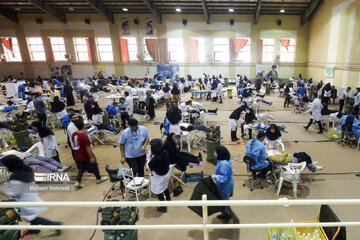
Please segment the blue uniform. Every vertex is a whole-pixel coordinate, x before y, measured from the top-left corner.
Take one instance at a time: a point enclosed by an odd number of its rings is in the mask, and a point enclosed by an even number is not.
[[[307,96],[307,92],[306,88],[303,88],[301,87],[297,89],[296,94],[299,95],[297,96],[302,98],[306,96]]]
[[[1,111],[5,113],[10,112],[14,110],[17,110],[19,108],[16,106],[8,106],[6,107]]]
[[[217,161],[215,175],[216,173],[216,184],[226,199],[229,199],[233,191],[234,183],[234,181],[232,177],[232,164],[230,161],[226,160],[220,160],[222,161]]]
[[[23,85],[19,85],[18,88],[18,97],[23,99],[24,101],[25,99],[25,92],[26,86],[22,84]]]
[[[106,108],[107,113],[108,111],[109,117],[110,118],[115,118],[113,117],[117,116],[118,111],[114,105],[113,104],[109,104]]]
[[[61,124],[63,127],[67,127],[69,124],[71,120],[70,117],[70,115],[65,115],[61,120]]]
[[[132,132],[130,128],[126,128],[121,135],[118,141],[119,144],[123,144],[124,146],[125,157],[128,158],[134,158],[142,156],[146,154],[146,152],[141,152],[140,149],[143,145],[145,141],[149,139],[149,135],[147,129],[143,126],[139,125],[137,130],[135,133],[133,130]]]
[[[154,84],[152,85],[158,85],[159,84],[157,80],[158,79],[153,79],[152,83]]]
[[[61,87],[62,85],[59,80],[55,79],[53,79],[53,82],[56,86]]]
[[[352,125],[352,130],[354,134],[354,136],[357,140],[358,139],[360,138],[360,134],[359,123],[358,119],[354,117],[354,119]],[[340,122],[341,128],[339,130],[340,135],[342,132],[342,125],[343,127],[346,123],[347,117],[349,117],[349,115],[346,115],[341,118],[339,124]]]
[[[269,162],[265,160],[269,157],[267,156],[265,145],[263,143],[256,139],[251,139],[246,145],[246,155],[251,157],[255,160],[256,164],[257,165],[251,166],[252,170],[260,170],[268,167],[269,166]]]
[[[117,80],[119,85],[122,86],[123,85],[122,80],[121,78],[117,78],[119,79]]]

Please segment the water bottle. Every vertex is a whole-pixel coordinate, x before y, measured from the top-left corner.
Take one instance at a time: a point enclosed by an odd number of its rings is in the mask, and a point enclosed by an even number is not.
[[[273,230],[271,237],[271,240],[280,240],[279,236],[277,234],[276,230]]]

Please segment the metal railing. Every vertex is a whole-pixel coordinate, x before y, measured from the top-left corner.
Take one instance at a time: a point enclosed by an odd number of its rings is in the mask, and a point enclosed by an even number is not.
[[[340,199],[294,200],[214,200],[208,201],[206,195],[202,195],[202,200],[190,201],[191,200],[172,201],[120,201],[98,202],[0,202],[0,208],[40,207],[127,207],[131,206],[136,207],[153,207],[157,206],[176,207],[201,206],[203,211],[202,220],[202,224],[178,224],[156,225],[54,225],[50,226],[38,225],[0,225],[0,230],[10,230],[17,229],[21,230],[30,229],[48,230],[52,229],[71,230],[118,230],[125,229],[129,230],[133,229],[142,230],[165,229],[170,230],[180,229],[189,230],[202,229],[204,236],[204,240],[209,240],[209,230],[216,229],[249,229],[291,227],[317,227],[360,226],[360,222],[333,222],[299,223],[277,223],[243,224],[214,224],[208,223],[208,216],[207,206],[281,206],[285,205],[294,206],[298,206],[321,205],[325,204],[330,205],[360,205],[360,199]]]

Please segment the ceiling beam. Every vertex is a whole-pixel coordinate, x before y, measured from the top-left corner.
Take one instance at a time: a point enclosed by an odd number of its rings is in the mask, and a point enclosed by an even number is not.
[[[311,15],[317,7],[321,1],[322,0],[312,0],[312,1],[302,14],[301,19],[301,25],[304,25],[307,20]]]
[[[261,6],[262,4],[262,0],[258,0],[257,2],[257,6],[255,15],[254,20],[254,24],[257,24],[259,18]]]
[[[27,0],[31,3],[42,10],[43,11],[48,14],[51,15],[59,20],[60,22],[65,23],[66,23],[66,18],[64,13],[60,11],[59,11],[52,7],[46,4],[41,0]]]
[[[204,13],[207,25],[208,24],[210,24],[210,18],[207,8],[206,0],[201,0],[203,13]]]
[[[143,0],[144,2],[144,3],[150,11],[152,14],[157,20],[161,25],[162,23],[162,17],[160,13],[158,11],[153,5],[153,3],[149,0]]]
[[[16,12],[11,9],[4,7],[5,6],[0,6],[0,15],[1,15],[7,18],[13,22],[18,23],[19,23],[18,16]]]
[[[94,9],[105,17],[110,23],[114,24],[114,18],[113,14],[108,11],[102,4],[100,4],[98,0],[86,0],[87,3]]]

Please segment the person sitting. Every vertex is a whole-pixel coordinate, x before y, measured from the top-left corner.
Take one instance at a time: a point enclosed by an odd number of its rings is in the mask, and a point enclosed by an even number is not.
[[[61,101],[60,101],[58,96],[55,96],[54,99],[54,101],[50,103],[51,107],[51,112],[55,113],[57,118],[57,119],[61,121],[64,116],[67,115],[66,107],[64,103]]]
[[[21,152],[14,150],[10,150],[0,154],[0,159],[1,159],[6,156],[11,155],[15,155],[21,159],[25,166],[32,166],[37,165],[43,168],[47,171],[52,172],[64,172],[71,168],[71,166],[65,166],[63,165],[59,162],[54,160],[53,158],[35,155],[30,154],[32,153]]]
[[[52,81],[53,86],[60,87],[62,86],[61,82],[56,78],[53,78]]]
[[[7,100],[7,105],[1,112],[5,113],[9,113],[15,110],[18,110],[18,107],[15,105],[14,104],[10,99],[8,102]]]
[[[262,178],[260,179],[264,179],[266,178],[266,174],[270,171],[272,171],[273,166],[271,161],[267,161],[268,157],[265,146],[263,143],[264,140],[266,135],[264,131],[260,131],[257,135],[257,139],[251,139],[246,145],[246,155],[252,158],[253,158],[256,163],[254,166],[251,166],[251,170],[256,170],[261,172],[256,176]]]
[[[107,110],[110,119],[112,119],[117,116],[118,112],[117,107],[116,109],[117,103],[115,102],[111,103],[113,104],[109,104],[106,108],[106,112]]]
[[[154,139],[150,141],[152,157],[148,165],[151,171],[150,179],[151,187],[151,191],[158,196],[159,201],[164,201],[164,194],[167,201],[171,201],[171,199],[168,187],[169,179],[170,179],[169,168],[170,163],[169,159],[169,155],[167,151],[163,148],[161,139]],[[167,212],[167,207],[158,207],[156,211],[163,212]]]
[[[98,103],[94,101],[93,96],[90,95],[88,100],[86,102],[84,107],[88,120],[91,120],[98,123],[102,123],[102,118],[103,112],[101,108],[99,107]]]
[[[324,102],[323,107],[321,110],[321,115],[329,115],[335,113],[339,112],[336,110],[332,110],[328,109],[328,104],[325,104]]]
[[[180,147],[177,141],[177,137],[174,133],[170,133],[167,137],[165,142],[163,146],[165,150],[169,153],[170,163],[171,164],[176,164],[176,168],[177,168],[181,171],[185,172],[188,164],[191,162],[192,163],[198,163],[202,161],[202,156],[200,152],[198,156],[197,157],[189,153],[180,151]]]
[[[296,95],[301,99],[302,99],[307,96],[307,91],[304,85],[305,84],[301,84],[301,88],[300,86],[296,91]]]
[[[274,124],[271,124],[269,128],[267,129],[265,134],[266,134],[265,138],[266,146],[266,150],[279,150],[280,142],[281,144],[281,138],[282,136],[280,130],[278,126]]]
[[[350,115],[343,115],[340,113],[336,116],[341,119],[339,123],[341,127],[340,126],[339,132],[341,135],[343,139],[345,135],[345,128],[347,127],[354,136],[357,141],[360,137],[359,121],[354,115],[356,114],[354,113]]]
[[[211,178],[213,181],[217,186],[223,195],[226,200],[230,200],[228,199],[233,195],[234,181],[232,175],[233,175],[232,164],[230,160],[231,156],[230,157],[230,153],[226,147],[222,146],[217,146],[215,149],[214,156],[216,160],[216,167],[215,174],[211,174]],[[222,214],[218,215],[217,218],[223,220],[228,220],[232,218],[232,216],[228,213],[224,211],[223,210]]]

